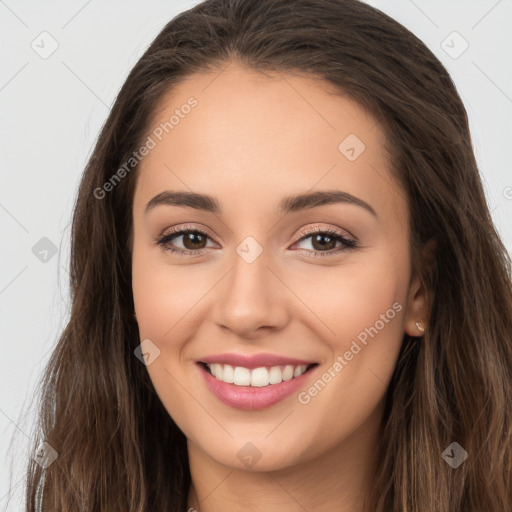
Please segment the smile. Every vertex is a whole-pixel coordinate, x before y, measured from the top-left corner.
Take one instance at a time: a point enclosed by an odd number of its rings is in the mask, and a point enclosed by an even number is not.
[[[251,369],[240,366],[234,367],[228,364],[205,364],[213,377],[222,382],[239,386],[264,387],[277,384],[299,377],[306,372],[311,365],[297,365],[275,366],[268,368],[262,367]]]
[[[243,410],[258,410],[270,407],[280,402],[286,398],[300,391],[315,370],[318,364],[300,360],[266,355],[259,355],[250,357],[231,354],[204,358],[208,360],[197,361],[197,366],[208,389],[215,397],[228,406]]]

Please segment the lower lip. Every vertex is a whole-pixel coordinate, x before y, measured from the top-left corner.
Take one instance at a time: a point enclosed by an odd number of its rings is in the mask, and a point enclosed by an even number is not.
[[[276,404],[299,390],[304,384],[316,367],[312,367],[300,376],[278,384],[274,384],[263,387],[241,386],[226,383],[217,379],[206,370],[201,363],[197,364],[210,391],[221,401],[225,404],[239,409],[248,410],[259,410],[264,409]]]

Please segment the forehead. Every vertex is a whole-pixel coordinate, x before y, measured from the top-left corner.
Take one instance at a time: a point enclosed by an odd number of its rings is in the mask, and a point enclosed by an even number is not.
[[[142,208],[149,199],[163,190],[185,190],[213,195],[225,203],[240,208],[261,208],[265,205],[277,204],[283,196],[315,189],[340,189],[370,202],[378,200],[381,208],[401,208],[395,203],[401,198],[381,194],[385,186],[400,192],[388,169],[388,156],[384,148],[385,138],[380,126],[372,116],[356,102],[336,91],[332,85],[320,79],[301,75],[274,72],[264,74],[233,63],[211,72],[192,75],[164,95],[155,110],[147,135],[155,144],[139,165],[134,208]]]

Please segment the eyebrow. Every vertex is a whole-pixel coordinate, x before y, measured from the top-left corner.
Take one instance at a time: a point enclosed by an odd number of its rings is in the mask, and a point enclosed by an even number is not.
[[[286,197],[279,203],[277,211],[278,215],[295,212],[325,205],[337,203],[342,203],[355,205],[361,207],[371,213],[374,217],[379,217],[371,205],[361,199],[346,192],[335,190],[310,192]],[[213,197],[205,194],[183,191],[163,191],[151,199],[147,204],[145,210],[146,215],[151,210],[159,205],[163,205],[187,207],[217,214],[221,214],[222,210],[217,200]]]

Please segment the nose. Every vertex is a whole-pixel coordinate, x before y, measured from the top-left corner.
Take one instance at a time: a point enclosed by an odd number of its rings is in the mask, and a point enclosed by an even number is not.
[[[278,276],[279,272],[269,267],[267,258],[263,254],[250,264],[237,255],[235,255],[233,267],[219,285],[214,312],[214,322],[222,328],[230,330],[239,338],[253,340],[284,328],[288,323],[291,317],[289,307],[290,293]]]

